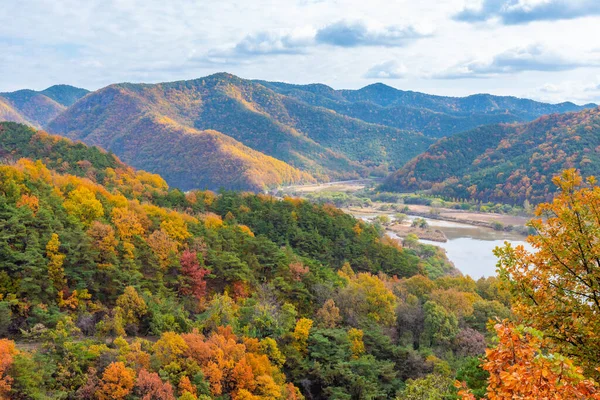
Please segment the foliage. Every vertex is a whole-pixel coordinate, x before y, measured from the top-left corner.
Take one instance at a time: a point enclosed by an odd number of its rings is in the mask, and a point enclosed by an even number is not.
[[[530,207],[531,203],[550,202],[556,192],[551,180],[565,168],[577,168],[585,176],[597,174],[600,161],[595,150],[600,144],[597,133],[600,128],[600,111],[597,107],[573,113],[548,115],[530,123],[518,125],[489,125],[443,139],[388,178],[384,184],[385,190],[402,191],[427,190],[434,194],[449,198],[470,199],[482,202],[506,203]]]
[[[183,192],[169,188],[160,177],[124,165],[114,156],[16,125],[4,124],[0,141],[11,139],[32,156],[0,164],[0,333],[18,341],[20,351],[3,350],[3,379],[9,398],[100,398],[275,399],[319,399],[394,398],[410,379],[426,378],[439,363],[449,363],[449,376],[455,373],[463,358],[479,352],[487,319],[506,311],[511,302],[495,280],[472,281],[468,278],[424,275],[431,257],[382,237],[376,228],[360,221],[329,204],[319,205],[292,198],[281,200],[263,194],[199,191]],[[76,160],[80,155],[90,156],[90,162],[65,165],[59,160]]]
[[[584,186],[582,177],[572,168],[553,180],[561,190],[552,203],[541,204],[536,211],[537,218],[530,223],[539,235],[529,237],[528,241],[536,251],[528,253],[522,246],[515,248],[509,245],[495,251],[500,259],[501,272],[509,279],[517,301],[515,311],[525,323],[548,334],[558,351],[573,358],[589,372],[598,366],[597,356],[600,351],[600,344],[596,337],[600,327],[598,316],[600,309],[600,267],[597,262],[599,252],[596,242],[600,232],[599,214],[600,206],[600,188],[593,177],[588,179],[589,186]]]
[[[600,399],[600,386],[592,380],[584,378],[582,369],[575,366],[573,361],[557,353],[548,353],[546,340],[540,332],[529,328],[518,327],[508,322],[497,323],[495,327],[499,342],[497,347],[488,351],[482,368],[490,374],[487,388],[486,399],[512,399],[516,398],[533,399]],[[466,400],[476,397],[463,387],[459,394]]]

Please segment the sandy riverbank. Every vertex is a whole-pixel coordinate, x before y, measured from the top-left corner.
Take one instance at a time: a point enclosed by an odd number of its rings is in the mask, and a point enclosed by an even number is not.
[[[398,237],[404,238],[410,234],[414,234],[420,239],[424,240],[428,240],[438,242],[447,242],[448,239],[442,231],[438,229],[413,227],[409,225],[405,224],[393,224],[385,227],[386,229],[395,233]]]

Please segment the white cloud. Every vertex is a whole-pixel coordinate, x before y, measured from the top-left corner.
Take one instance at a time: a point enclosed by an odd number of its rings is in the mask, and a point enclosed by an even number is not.
[[[392,60],[377,64],[373,66],[366,72],[365,77],[372,79],[400,79],[405,77],[407,72],[407,68],[402,64]]]
[[[226,71],[242,77],[303,83],[320,82],[338,88],[358,88],[384,77],[403,76],[392,83],[400,88],[449,95],[463,95],[480,92],[521,96],[542,94],[537,89],[545,84],[569,80],[594,82],[598,72],[591,49],[598,48],[596,39],[600,17],[556,20],[551,24],[486,24],[487,29],[480,29],[478,25],[454,21],[452,16],[464,8],[466,0],[370,0],[315,0],[235,2],[231,0],[33,0],[1,0],[0,25],[0,92],[27,87],[39,90],[58,82],[94,89],[116,82],[156,82],[198,78],[215,72]],[[493,58],[509,49],[521,48],[524,43],[539,43],[545,49],[551,48],[554,59],[545,59],[545,70],[517,65],[513,54],[511,61]],[[485,79],[430,79],[441,71]],[[372,78],[374,72],[369,70],[390,60],[400,63],[398,68],[383,65],[377,72],[381,78]],[[575,91],[562,91],[555,96],[565,96],[563,100],[574,99]],[[348,27],[349,37],[332,36],[332,32],[340,32]],[[537,63],[542,56],[533,56]],[[492,73],[490,67],[501,70]]]
[[[527,46],[509,49],[495,55],[491,59],[485,60],[473,60],[459,64],[433,76],[442,79],[487,78],[502,74],[512,74],[527,71],[535,71],[548,72],[567,71],[583,67],[600,65],[598,60],[578,60],[565,57],[554,51],[545,48],[539,44],[535,44]]]
[[[570,19],[574,19],[589,16],[600,15],[600,2],[596,0],[483,0],[478,8],[465,8],[453,17],[459,21],[472,22],[479,22],[488,20],[494,18],[500,22],[508,25],[525,24],[535,21],[546,21]]]

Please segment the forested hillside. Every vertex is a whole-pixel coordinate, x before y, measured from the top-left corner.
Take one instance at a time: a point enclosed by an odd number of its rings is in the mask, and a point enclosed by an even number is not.
[[[42,127],[57,116],[76,101],[87,94],[87,90],[65,85],[56,85],[41,91],[25,90],[21,90],[13,92],[0,93],[0,121],[10,121],[28,124],[35,127]]]
[[[160,173],[172,184],[184,189],[198,188],[199,182],[214,190],[222,185],[231,188],[253,188],[278,184],[299,182],[309,175],[321,180],[336,179],[350,179],[374,173],[385,175],[425,149],[432,141],[421,134],[369,123],[304,103],[277,93],[258,83],[241,79],[229,74],[216,74],[201,79],[152,85],[134,84],[112,85],[91,94],[75,104],[48,125],[49,131],[112,150],[125,161],[137,167]],[[272,157],[305,172],[303,176],[280,163],[280,168],[271,168],[269,173],[282,175],[287,178],[274,179],[254,173],[257,183],[248,181],[249,177],[242,174],[238,186],[228,186],[229,182],[223,181],[220,167],[209,162],[205,166],[200,159],[213,151],[207,143],[205,131],[210,131],[222,141],[237,141],[254,160],[241,160],[236,152],[220,155],[221,164],[251,163],[248,169],[265,169],[256,152]],[[142,142],[146,150],[133,153],[129,149],[137,149]],[[203,181],[193,182],[201,174]]]
[[[114,84],[92,93],[66,85],[57,85],[40,92],[28,90],[0,94],[0,120],[20,122],[112,151],[128,164],[163,176],[169,184],[183,190],[205,188],[216,190],[220,188],[260,191],[275,186],[317,181],[345,180],[371,176],[387,176],[424,151],[438,138],[490,124],[529,121],[545,114],[581,110],[594,105],[579,106],[572,103],[548,104],[525,99],[480,94],[461,98],[437,96],[397,89],[381,84],[373,84],[358,90],[335,90],[322,84],[296,85],[274,82],[245,80],[225,72],[193,80],[154,84]]]
[[[576,168],[584,175],[598,175],[600,171],[600,108],[595,108],[574,113],[556,114],[542,117],[530,123],[515,125],[490,125],[442,139],[421,155],[417,157],[387,179],[383,186],[386,190],[401,191],[427,190],[434,194],[453,198],[521,204],[526,200],[532,203],[550,201],[557,191],[551,180],[565,168]]]
[[[109,153],[12,123],[1,123],[0,144],[3,154],[0,172],[0,332],[0,352],[0,397],[19,399],[71,398],[82,399],[390,399],[406,399],[427,387],[435,387],[442,396],[452,396],[454,378],[468,379],[475,391],[484,389],[486,375],[477,365],[486,343],[485,325],[489,318],[509,316],[509,297],[494,277],[477,281],[459,275],[434,247],[415,243],[405,246],[381,234],[377,227],[360,221],[330,205],[318,206],[296,198],[277,199],[263,194],[199,191],[183,192],[169,188],[162,177],[128,167]]]

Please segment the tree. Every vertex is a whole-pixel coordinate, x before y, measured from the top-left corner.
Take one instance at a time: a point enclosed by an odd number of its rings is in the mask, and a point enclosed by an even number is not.
[[[441,306],[434,302],[428,301],[423,305],[424,313],[424,331],[422,337],[425,345],[435,346],[438,345],[446,345],[450,343],[458,333],[458,322],[455,315],[447,311]]]
[[[118,400],[125,399],[131,392],[134,386],[135,380],[135,372],[131,369],[126,367],[124,363],[120,362],[112,362],[105,370],[102,376],[99,389],[96,393],[96,396],[101,400]]]
[[[452,394],[452,379],[443,375],[435,373],[433,373],[423,378],[408,380],[405,388],[395,400],[439,400],[450,399]]]
[[[18,352],[13,341],[6,339],[0,339],[0,399],[9,399],[8,395],[11,389],[11,385],[13,378],[7,375],[7,371],[11,366],[13,362],[14,357]]]
[[[191,295],[200,300],[206,295],[206,281],[204,278],[209,272],[206,268],[201,268],[198,259],[196,252],[187,249],[181,254],[180,258],[181,272],[184,277],[184,282],[181,288],[182,295]]]
[[[302,353],[307,352],[307,345],[309,334],[313,324],[313,320],[305,318],[300,318],[297,322],[294,330],[292,334],[295,342],[294,345],[297,350]]]
[[[350,342],[350,349],[352,354],[352,358],[356,359],[360,357],[365,351],[365,346],[363,340],[363,331],[355,328],[351,328],[348,332],[348,339]]]
[[[135,385],[137,394],[141,396],[141,400],[175,400],[175,396],[173,392],[173,388],[169,382],[163,382],[157,373],[150,373],[145,369],[141,369],[138,374],[137,380]]]
[[[196,387],[193,385],[188,377],[184,375],[180,379],[178,386],[179,393],[182,395],[186,393],[189,393],[193,398],[197,398],[197,394],[196,396],[197,391]]]
[[[102,267],[106,267],[111,266],[116,254],[116,247],[118,244],[113,227],[109,224],[105,224],[99,221],[93,221],[90,227],[87,231],[87,235],[92,239],[92,244],[98,251],[96,258],[99,263]]]
[[[121,312],[121,316],[122,320],[125,325],[139,325],[139,319],[147,313],[147,306],[144,300],[137,292],[133,286],[127,286],[122,295],[117,298],[116,304],[119,308]]]
[[[339,294],[338,303],[347,318],[356,324],[370,323],[374,322],[380,324],[390,326],[395,323],[395,318],[396,298],[381,279],[368,273],[359,273],[353,276],[346,277],[348,284]]]
[[[65,287],[66,283],[63,266],[65,255],[59,252],[60,242],[57,234],[53,233],[50,240],[46,246],[46,254],[49,260],[48,265],[48,278],[58,292]]]
[[[340,314],[340,310],[335,304],[334,299],[328,299],[321,308],[317,311],[316,316],[319,325],[325,328],[334,328],[340,323],[342,318]]]
[[[115,207],[112,211],[111,215],[113,223],[115,224],[118,233],[121,238],[128,240],[132,237],[136,235],[141,235],[144,233],[144,229],[141,224],[139,219],[135,213],[127,208]]]
[[[169,266],[170,262],[171,256],[177,252],[178,244],[174,241],[161,229],[155,231],[148,237],[147,242],[150,248],[151,248],[158,259],[160,267],[164,270]]]
[[[600,249],[597,243],[600,236],[600,188],[593,177],[588,179],[588,186],[584,186],[582,177],[572,168],[553,180],[560,190],[553,202],[539,205],[536,211],[537,219],[532,220],[530,224],[538,234],[527,239],[536,251],[529,253],[521,246],[514,248],[508,244],[496,250],[502,274],[510,281],[515,298],[514,312],[523,319],[523,323],[539,330],[551,337],[556,350],[577,360],[589,373],[597,366],[600,348]]]
[[[169,364],[171,362],[177,360],[178,357],[182,355],[189,349],[183,337],[174,332],[164,332],[158,341],[153,345],[154,354],[163,365]]]
[[[597,383],[584,377],[582,369],[575,366],[573,361],[557,353],[549,353],[548,342],[541,332],[505,321],[494,326],[495,330],[498,336],[498,347],[487,351],[486,358],[482,368],[490,374],[487,388],[486,397],[491,400],[498,399],[600,399],[600,388]],[[456,386],[462,389],[458,394],[465,400],[474,400],[475,396],[462,384],[457,382]]]
[[[101,202],[97,200],[93,191],[84,186],[80,186],[69,193],[68,198],[64,203],[65,209],[71,214],[78,218],[84,225],[88,226],[95,220],[104,215],[104,210]]]

